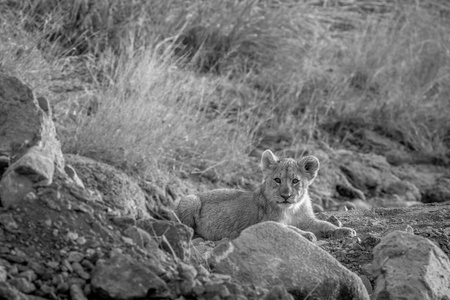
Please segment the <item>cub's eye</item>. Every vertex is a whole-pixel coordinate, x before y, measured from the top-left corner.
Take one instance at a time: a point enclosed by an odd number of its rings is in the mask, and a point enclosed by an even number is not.
[[[293,178],[292,183],[295,184],[299,183],[299,180],[298,179],[294,179]]]
[[[275,178],[274,181],[279,184],[281,183],[281,179],[279,178]]]

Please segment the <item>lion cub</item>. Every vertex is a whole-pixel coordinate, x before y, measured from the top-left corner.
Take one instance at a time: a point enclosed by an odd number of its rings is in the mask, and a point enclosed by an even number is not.
[[[352,229],[344,227],[340,228],[328,222],[319,220],[315,218],[308,192],[308,188],[318,174],[319,162],[315,156],[307,156],[297,161],[290,158],[279,158],[269,150],[265,150],[262,156],[261,164],[264,180],[261,186],[252,192],[230,189],[219,189],[187,196],[181,199],[175,211],[181,222],[193,228],[196,234],[204,239],[216,241],[225,238],[235,239],[242,230],[252,225],[266,221],[276,221],[288,226],[312,241],[316,241],[316,235],[324,237],[332,237],[355,236],[356,232]]]

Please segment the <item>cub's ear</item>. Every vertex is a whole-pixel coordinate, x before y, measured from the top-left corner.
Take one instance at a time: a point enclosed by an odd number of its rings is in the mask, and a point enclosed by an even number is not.
[[[277,164],[278,164],[279,160],[279,158],[270,150],[265,150],[262,155],[261,163],[261,167],[263,172],[266,170],[270,169]]]
[[[319,160],[314,156],[307,156],[298,161],[297,163],[300,169],[305,172],[310,183],[312,183],[315,178],[316,178],[320,165]]]

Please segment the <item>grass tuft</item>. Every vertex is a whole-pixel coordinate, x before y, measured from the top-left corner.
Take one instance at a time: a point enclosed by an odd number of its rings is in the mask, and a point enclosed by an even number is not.
[[[322,130],[335,124],[354,123],[373,130],[399,142],[410,152],[448,162],[450,158],[450,124],[448,100],[450,95],[450,36],[450,3],[442,0],[400,1],[359,1],[344,6],[336,1],[264,1],[249,0],[243,1],[169,0],[165,1],[123,0],[30,0],[21,2],[7,1],[21,23],[39,43],[51,70],[59,70],[65,77],[81,80],[82,87],[78,92],[56,97],[55,104],[64,150],[97,158],[145,176],[152,176],[159,171],[201,174],[214,181],[228,174],[240,174],[240,166],[248,162],[248,156],[269,133],[283,133],[283,149],[294,149],[325,136]],[[1,61],[11,72],[35,82],[44,77],[29,72],[26,67],[7,63],[17,50],[11,45],[1,44],[0,51],[5,58]],[[6,33],[8,25],[3,21],[1,30]],[[30,51],[30,63],[37,64]]]

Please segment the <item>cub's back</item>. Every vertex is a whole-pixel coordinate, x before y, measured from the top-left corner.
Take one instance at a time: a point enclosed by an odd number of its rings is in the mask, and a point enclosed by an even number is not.
[[[259,222],[258,217],[258,199],[254,199],[254,193],[231,189],[219,189],[186,196],[181,200],[175,211],[181,222],[193,228],[198,235],[209,240],[219,240],[225,237],[232,238],[237,237],[243,229]]]

